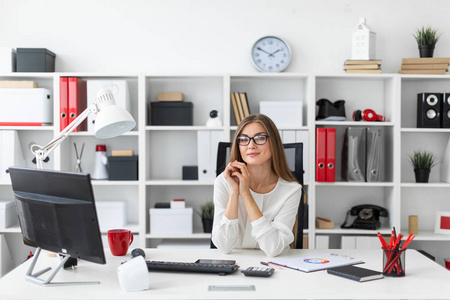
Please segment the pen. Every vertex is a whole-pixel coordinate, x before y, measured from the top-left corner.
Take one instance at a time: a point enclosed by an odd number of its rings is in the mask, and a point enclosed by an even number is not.
[[[277,265],[274,265],[274,264],[262,261],[260,263],[263,265],[277,269],[281,269],[283,268]]]

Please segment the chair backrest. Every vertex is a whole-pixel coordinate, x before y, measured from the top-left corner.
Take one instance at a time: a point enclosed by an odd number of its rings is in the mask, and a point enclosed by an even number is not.
[[[288,143],[283,145],[288,165],[292,173],[299,183],[303,186],[304,180],[303,157],[303,143]],[[298,220],[299,215],[303,219],[304,207],[304,189],[302,189],[302,194],[297,216],[297,220],[294,229],[294,233],[295,239],[294,244],[294,248],[299,249],[303,249],[303,220]],[[217,159],[216,168],[216,174],[217,176],[223,172],[229,160],[231,149],[231,143],[225,142],[219,142]],[[211,241],[211,248],[215,248],[215,247]]]

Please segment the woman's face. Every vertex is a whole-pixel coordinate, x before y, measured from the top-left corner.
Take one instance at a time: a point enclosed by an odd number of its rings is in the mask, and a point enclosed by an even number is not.
[[[250,123],[245,126],[241,132],[238,138],[240,137],[253,138],[256,136],[257,142],[253,139],[251,139],[249,144],[245,146],[239,144],[239,148],[241,156],[245,162],[249,165],[260,165],[264,163],[270,163],[272,155],[270,145],[270,138],[267,138],[268,134],[260,123]],[[261,144],[265,139],[266,141],[263,145],[258,145],[257,143]],[[242,144],[246,139],[241,139]]]

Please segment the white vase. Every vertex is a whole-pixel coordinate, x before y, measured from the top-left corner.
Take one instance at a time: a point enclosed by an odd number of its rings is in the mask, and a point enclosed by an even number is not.
[[[447,144],[447,146],[443,155],[443,158],[441,163],[440,174],[440,180],[444,182],[450,182],[450,137],[449,140]]]

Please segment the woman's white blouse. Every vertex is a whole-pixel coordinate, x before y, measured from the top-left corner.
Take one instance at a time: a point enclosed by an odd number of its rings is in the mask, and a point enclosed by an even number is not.
[[[277,256],[294,241],[294,236],[292,231],[295,221],[301,196],[301,185],[296,182],[288,182],[282,179],[279,179],[275,188],[267,194],[261,194],[250,191],[253,198],[264,216],[250,223],[244,203],[239,195],[238,219],[230,220],[224,214],[226,210],[231,191],[227,182],[222,173],[216,179],[214,185],[214,202],[215,206],[213,227],[212,234],[212,240],[216,247],[224,253],[228,253],[235,248],[259,248],[264,251],[267,256]]]

